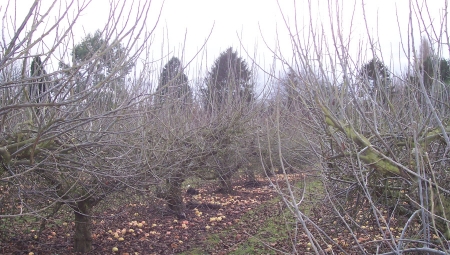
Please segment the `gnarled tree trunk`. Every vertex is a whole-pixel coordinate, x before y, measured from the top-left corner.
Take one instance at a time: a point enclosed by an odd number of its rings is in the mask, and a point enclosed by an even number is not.
[[[237,171],[237,167],[236,169],[232,169],[223,173],[220,173],[220,177],[219,175],[220,180],[220,184],[221,186],[219,190],[222,193],[227,194],[231,194],[233,191],[232,178],[233,174]]]
[[[169,209],[179,217],[184,218],[185,216],[184,212],[185,208],[185,205],[183,201],[182,190],[182,184],[185,180],[179,174],[167,179],[165,186],[162,189],[157,191],[157,197],[164,199],[167,203]]]
[[[169,187],[167,197],[166,199],[168,206],[177,216],[182,217],[184,216],[184,213],[185,205],[183,201],[182,192],[181,186],[183,181],[181,178],[176,178],[169,181]]]
[[[91,214],[94,203],[91,199],[87,199],[80,201],[76,202],[76,206],[73,207],[75,215],[75,224],[74,247],[74,252],[89,252],[92,248],[91,222],[90,214]]]

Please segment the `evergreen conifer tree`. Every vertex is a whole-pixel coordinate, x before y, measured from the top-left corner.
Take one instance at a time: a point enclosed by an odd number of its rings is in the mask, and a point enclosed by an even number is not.
[[[47,90],[47,86],[45,78],[46,72],[43,66],[43,64],[40,57],[38,56],[37,56],[33,58],[31,65],[30,76],[35,78],[30,86],[30,99],[38,103],[43,100],[42,99],[42,94]]]
[[[205,86],[202,90],[204,98],[204,105],[209,113],[221,111],[225,107],[231,105],[248,105],[254,98],[254,85],[252,82],[252,75],[245,60],[238,56],[236,51],[234,51],[231,47],[220,54],[220,55],[215,61],[205,80]]]
[[[188,81],[188,77],[184,74],[182,66],[180,61],[177,57],[172,57],[164,67],[161,73],[158,84],[157,91],[156,103],[160,106],[166,103],[182,103],[183,105],[192,102],[192,92]]]
[[[371,60],[362,67],[360,74],[364,81],[370,82],[370,93],[373,94],[377,90],[382,90],[387,94],[391,86],[391,78],[390,73],[388,69],[385,64],[376,58],[374,58]]]

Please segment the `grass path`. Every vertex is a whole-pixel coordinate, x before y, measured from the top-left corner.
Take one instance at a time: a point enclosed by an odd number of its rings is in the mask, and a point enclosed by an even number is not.
[[[295,231],[298,227],[290,211],[281,201],[280,197],[276,197],[245,213],[237,224],[229,227],[220,232],[209,235],[201,245],[183,253],[184,254],[232,254],[237,255],[242,254],[291,254],[293,249],[294,242],[298,253],[300,248],[305,253],[308,248],[307,241],[301,230]],[[314,178],[295,182],[295,192],[302,192],[305,186],[304,200],[300,209],[307,215],[311,213],[311,209],[318,203],[322,201],[323,195],[321,182]]]

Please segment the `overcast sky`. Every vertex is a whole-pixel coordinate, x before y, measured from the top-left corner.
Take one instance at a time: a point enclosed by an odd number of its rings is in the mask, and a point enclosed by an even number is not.
[[[173,56],[181,57],[185,63],[192,59],[207,38],[212,27],[214,28],[206,48],[188,71],[191,78],[200,67],[204,73],[206,67],[210,67],[215,58],[224,50],[231,46],[250,61],[245,51],[257,60],[265,68],[270,68],[273,54],[267,47],[275,49],[277,44],[285,58],[290,61],[292,57],[289,36],[276,0],[166,0],[154,36],[154,59],[164,58],[163,63]],[[400,64],[406,61],[401,48],[401,37],[406,41],[408,19],[409,1],[405,0],[319,0],[310,0],[312,6],[305,0],[279,0],[283,13],[291,26],[297,25],[298,32],[302,38],[307,37],[311,28],[318,31],[324,26],[326,38],[331,39],[330,18],[334,24],[334,31],[341,31],[345,42],[351,41],[350,48],[355,59],[370,59],[372,54],[368,46],[362,4],[364,4],[365,15],[369,31],[375,38],[377,54],[383,54],[384,60],[396,70],[400,70]],[[86,33],[91,33],[105,25],[108,15],[108,0],[93,0],[82,16],[74,30],[75,37],[83,38]],[[423,9],[425,24],[431,32],[431,23],[438,32],[446,0],[428,0],[428,9]],[[163,0],[153,0],[149,26],[153,26]],[[31,4],[33,0],[18,0],[18,16],[23,15]],[[425,30],[416,27],[415,34],[417,41]],[[342,21],[341,27],[337,28],[337,20]],[[448,50],[443,54],[448,57]],[[269,45],[265,45],[264,38]]]

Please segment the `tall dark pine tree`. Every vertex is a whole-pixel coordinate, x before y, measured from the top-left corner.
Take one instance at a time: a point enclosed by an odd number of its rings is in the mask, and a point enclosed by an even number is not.
[[[92,75],[89,78],[94,84],[105,79],[106,76],[119,79],[121,83],[125,79],[125,75],[129,73],[134,65],[133,61],[126,64],[125,60],[127,56],[126,49],[120,44],[111,45],[108,41],[103,38],[101,31],[96,31],[93,35],[89,34],[85,37],[81,43],[77,44],[73,50],[73,61],[75,65],[81,65],[88,66],[90,70],[85,70],[87,74]],[[119,70],[114,69],[121,63],[124,67]],[[101,53],[100,57],[96,56]]]
[[[448,61],[443,58],[428,56],[423,62],[420,67],[420,71],[423,71],[423,76],[425,88],[430,92],[433,84],[433,80],[436,79],[444,83],[450,83],[450,67]]]
[[[89,95],[94,96],[98,98],[97,102],[103,106],[101,108],[97,107],[96,109],[110,110],[115,109],[128,94],[126,83],[126,77],[135,65],[135,59],[129,57],[127,49],[119,43],[110,42],[108,37],[98,31],[93,34],[88,34],[80,43],[76,44],[71,53],[72,57],[72,63],[70,64],[60,61],[59,68],[64,71],[59,74],[61,81],[67,81],[67,85],[63,87],[68,89],[69,93],[64,93],[59,95],[81,96],[82,97]],[[64,100],[64,98],[57,98],[54,100]]]
[[[389,88],[391,84],[391,79],[389,69],[384,65],[385,64],[378,59],[374,58],[371,60],[362,67],[360,74],[364,80],[370,82],[370,93],[374,93],[377,90],[381,90],[381,89],[385,91]]]
[[[414,66],[415,73],[411,74],[409,78],[410,82],[414,85],[419,85],[422,81],[428,94],[431,95],[433,90],[433,86],[438,84],[434,82],[444,83],[445,85],[450,83],[450,68],[449,61],[435,54],[432,46],[427,38],[422,38],[419,50],[417,54],[417,59],[415,59]],[[439,94],[442,87],[438,86],[434,92]],[[434,94],[433,97],[437,96],[437,94]]]
[[[116,44],[112,45],[103,35],[100,31],[97,31],[93,34],[89,34],[78,44],[74,48],[72,52],[72,65],[81,67],[76,75],[75,74],[76,80],[75,93],[78,93],[93,86],[95,86],[102,82],[106,82],[108,91],[119,91],[124,87],[126,75],[130,72],[134,65],[134,61],[129,60],[127,54],[127,50],[120,44]],[[70,68],[70,65],[60,62],[60,69],[66,69]],[[118,65],[122,68],[117,69]],[[108,77],[108,81],[104,80]]]
[[[220,111],[229,105],[233,104],[245,105],[251,102],[254,98],[254,86],[252,82],[252,76],[246,62],[240,57],[238,57],[237,52],[230,47],[217,58],[212,67],[205,80],[206,87],[202,90],[205,108],[211,113]]]
[[[188,81],[188,77],[184,74],[182,66],[180,61],[177,57],[172,57],[164,67],[161,73],[158,85],[157,90],[156,102],[159,107],[166,103],[175,104],[180,104],[185,105],[192,102],[192,92]]]
[[[293,110],[295,107],[296,102],[299,101],[300,95],[300,87],[301,83],[298,76],[292,68],[289,68],[289,69],[285,76],[281,80],[282,91],[283,95],[286,99],[286,105],[289,110]]]
[[[43,66],[43,64],[40,57],[38,56],[37,56],[33,58],[31,65],[30,76],[34,78],[32,81],[32,83],[29,88],[30,98],[33,101],[38,103],[42,101],[43,97],[43,95],[47,89],[47,85],[45,76],[46,72]]]

